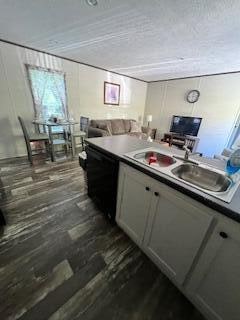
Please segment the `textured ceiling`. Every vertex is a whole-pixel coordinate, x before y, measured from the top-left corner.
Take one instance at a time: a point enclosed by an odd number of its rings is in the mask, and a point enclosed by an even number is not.
[[[240,71],[240,0],[98,0],[99,4],[97,7],[89,7],[84,0],[0,0],[0,38],[69,58],[148,81],[234,71]]]

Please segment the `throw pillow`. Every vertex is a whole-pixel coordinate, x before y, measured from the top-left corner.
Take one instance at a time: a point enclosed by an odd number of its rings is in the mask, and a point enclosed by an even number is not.
[[[146,134],[148,135],[146,136],[149,136],[153,139],[155,139],[156,135],[156,131],[158,130],[154,129],[153,129],[149,127],[142,127],[142,132]]]
[[[131,127],[130,132],[142,132],[141,127],[141,123],[136,122],[134,121],[129,122],[131,123]]]
[[[146,136],[151,136],[152,133],[152,129],[149,127],[142,127],[142,132],[146,134],[148,135]]]

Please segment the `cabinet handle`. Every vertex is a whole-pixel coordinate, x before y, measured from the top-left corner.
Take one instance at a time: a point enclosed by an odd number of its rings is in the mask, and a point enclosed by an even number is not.
[[[159,196],[159,192],[154,192],[154,194],[155,196]]]
[[[219,235],[223,238],[225,239],[229,237],[228,236],[227,233],[226,233],[222,231],[218,233],[220,234]]]
[[[150,191],[150,187],[147,186],[145,187],[146,191]]]

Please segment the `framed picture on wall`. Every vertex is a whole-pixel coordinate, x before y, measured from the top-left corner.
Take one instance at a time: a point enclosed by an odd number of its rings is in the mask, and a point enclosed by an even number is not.
[[[105,80],[104,85],[104,104],[113,105],[119,105],[120,101],[120,85],[118,84],[107,82]]]

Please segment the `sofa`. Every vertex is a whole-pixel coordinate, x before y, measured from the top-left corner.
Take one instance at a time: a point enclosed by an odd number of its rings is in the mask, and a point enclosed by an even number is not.
[[[232,154],[235,150],[231,149],[225,148],[220,155],[218,154],[219,155],[215,154],[214,157],[214,158],[219,160],[223,160],[227,162]]]
[[[149,136],[153,139],[155,138],[156,130],[157,129],[151,129],[147,127],[141,127],[141,132],[132,132],[131,129],[131,121],[137,122],[135,120],[129,119],[104,119],[102,120],[91,120],[88,129],[88,136],[89,138],[94,137],[99,137],[115,135],[129,134],[137,136],[142,138],[146,138]]]

